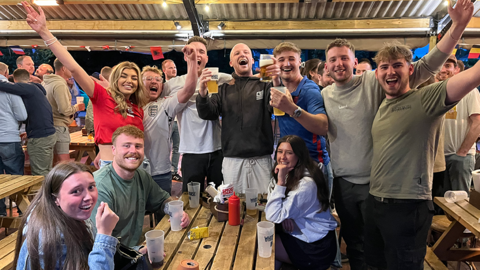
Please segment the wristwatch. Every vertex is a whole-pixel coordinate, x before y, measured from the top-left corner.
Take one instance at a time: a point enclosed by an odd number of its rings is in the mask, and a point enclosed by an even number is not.
[[[298,106],[296,110],[295,110],[291,116],[294,118],[297,118],[301,116],[302,112],[303,111],[301,107]]]

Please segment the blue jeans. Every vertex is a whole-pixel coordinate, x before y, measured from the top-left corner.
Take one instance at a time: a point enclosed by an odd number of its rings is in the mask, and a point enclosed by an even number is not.
[[[22,149],[20,142],[12,142],[10,143],[0,143],[0,174],[7,173],[5,174],[20,175],[24,175],[24,168],[25,156]],[[6,211],[5,200],[3,197],[0,201],[0,215],[6,215]]]
[[[178,164],[180,155],[178,151],[179,149],[179,143],[180,141],[178,127],[177,121],[174,121],[172,127],[171,139],[172,143],[172,156],[171,160],[173,172],[174,174],[178,173]]]
[[[165,191],[169,193],[171,196],[172,182],[172,173],[170,172],[168,172],[164,174],[156,175],[152,176],[153,180]]]

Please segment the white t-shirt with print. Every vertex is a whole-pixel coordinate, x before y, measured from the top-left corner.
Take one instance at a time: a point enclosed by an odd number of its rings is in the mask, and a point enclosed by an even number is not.
[[[150,160],[151,172],[152,176],[170,172],[171,168],[170,154],[171,148],[170,137],[172,124],[176,114],[186,106],[186,103],[179,103],[176,92],[174,95],[166,97],[160,97],[155,101],[149,102],[144,108],[144,117],[143,121],[145,141],[145,156]]]
[[[199,80],[197,83],[195,94],[191,97],[182,111],[177,114],[178,123],[180,138],[179,153],[201,154],[214,152],[221,149],[221,127],[219,121],[204,120],[199,117],[196,106],[196,98],[200,87]],[[184,87],[186,79],[186,75],[182,75],[171,79],[165,83],[163,91],[167,94],[171,95],[176,93]],[[218,84],[219,86],[230,81],[232,78],[231,74],[219,73],[219,79]]]
[[[473,114],[480,114],[480,92],[476,89],[471,90],[465,97],[461,99],[457,105],[445,114],[445,138],[444,136],[445,155],[450,155],[455,154],[460,147],[464,140],[470,125],[469,117]],[[474,143],[468,153],[475,155],[476,150]]]

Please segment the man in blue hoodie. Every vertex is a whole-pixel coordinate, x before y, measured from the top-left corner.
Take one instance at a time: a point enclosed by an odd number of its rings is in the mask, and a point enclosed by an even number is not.
[[[56,141],[55,130],[53,124],[52,108],[46,97],[46,92],[42,85],[37,83],[29,83],[30,74],[25,69],[16,69],[13,75],[16,84],[0,81],[0,91],[20,96],[24,102],[28,115],[26,129],[28,140],[28,144],[27,148],[30,159],[31,171],[33,175],[46,175],[52,169],[53,153],[53,148]]]

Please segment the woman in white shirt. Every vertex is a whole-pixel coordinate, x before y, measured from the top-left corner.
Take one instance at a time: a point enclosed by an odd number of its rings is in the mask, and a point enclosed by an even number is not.
[[[265,209],[266,219],[277,224],[276,229],[275,249],[276,257],[276,269],[280,268],[282,262],[289,263],[300,269],[314,269],[319,270],[328,269],[335,258],[336,252],[336,240],[334,231],[337,224],[330,212],[329,208],[328,191],[325,179],[316,162],[311,159],[305,143],[299,136],[289,135],[280,139],[275,155],[275,165],[272,172],[273,176],[269,191],[268,202]]]

